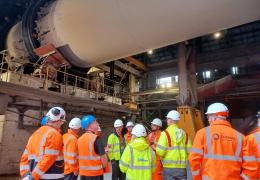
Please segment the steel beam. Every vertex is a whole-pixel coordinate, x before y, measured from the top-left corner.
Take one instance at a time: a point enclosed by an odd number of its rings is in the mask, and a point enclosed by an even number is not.
[[[115,61],[115,65],[133,74],[136,76],[140,77],[141,76],[141,72],[132,67],[127,64],[123,63],[119,61]]]
[[[124,59],[133,64],[144,71],[147,71],[148,69],[146,65],[139,60],[135,58],[131,57],[128,57],[124,58]]]

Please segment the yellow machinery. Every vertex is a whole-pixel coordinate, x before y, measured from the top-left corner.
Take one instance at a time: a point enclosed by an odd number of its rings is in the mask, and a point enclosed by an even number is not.
[[[177,109],[180,114],[180,117],[181,119],[178,124],[180,128],[186,131],[191,139],[193,142],[193,140],[195,137],[196,132],[200,129],[204,127],[200,110],[193,108],[189,106],[179,106]]]

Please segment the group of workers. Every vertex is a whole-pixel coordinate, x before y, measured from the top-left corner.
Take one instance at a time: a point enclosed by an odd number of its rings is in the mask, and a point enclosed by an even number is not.
[[[134,124],[131,120],[126,124],[127,134],[123,134],[124,125],[122,120],[118,119],[114,121],[114,132],[109,135],[106,148],[103,146],[100,135],[101,130],[96,118],[92,115],[83,116],[83,118],[74,118],[70,121],[68,132],[62,136],[60,133],[61,126],[65,120],[65,111],[59,107],[55,107],[49,110],[45,117],[45,121],[39,129],[33,133],[28,142],[21,158],[20,167],[20,173],[23,180],[56,179],[75,180],[79,175],[82,180],[100,180],[104,178],[103,174],[108,171],[110,161],[112,168],[112,180],[159,180],[163,179],[168,180],[184,180],[188,179],[201,180],[236,180],[241,179],[256,180],[260,180],[260,111],[257,115],[258,118],[251,117],[245,118],[244,135],[232,128],[231,124],[228,118],[229,114],[228,108],[223,103],[213,103],[208,108],[206,114],[210,125],[197,132],[194,140],[193,145],[187,133],[178,127],[178,122],[180,118],[179,112],[175,110],[170,111],[166,116],[167,124],[166,130],[161,131],[162,125],[162,121],[156,117],[151,123],[152,132],[148,135],[145,126],[141,124]],[[78,134],[81,128],[86,132],[78,138]],[[188,176],[190,171],[191,177]]]

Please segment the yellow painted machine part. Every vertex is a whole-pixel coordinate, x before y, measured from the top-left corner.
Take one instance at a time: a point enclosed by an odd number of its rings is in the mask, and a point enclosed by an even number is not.
[[[187,132],[192,141],[195,137],[196,132],[200,129],[204,127],[201,116],[201,112],[198,109],[187,106],[179,106],[177,109],[180,114],[180,120],[178,123],[179,127]]]

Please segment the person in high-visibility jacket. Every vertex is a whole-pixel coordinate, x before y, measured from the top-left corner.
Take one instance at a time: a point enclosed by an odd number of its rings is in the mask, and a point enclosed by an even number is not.
[[[156,150],[156,146],[161,134],[162,121],[158,118],[155,118],[151,123],[151,127],[152,131],[148,136],[148,142],[150,146],[154,151]],[[163,169],[160,157],[156,154],[156,160],[157,158],[156,165],[156,169],[154,173],[153,171],[152,178],[154,180],[162,180],[162,173]]]
[[[173,110],[168,113],[166,117],[167,119],[167,125],[168,125],[167,129],[163,132],[162,132],[158,142],[156,146],[156,153],[161,157],[161,161],[163,165],[163,179],[179,179],[177,180],[187,179],[187,171],[186,167],[188,166],[187,160],[188,162],[188,152],[192,145],[187,133],[183,130],[179,128],[178,129],[177,123],[180,119],[180,113],[175,110]]]
[[[81,121],[82,128],[86,131],[78,140],[78,147],[79,169],[80,179],[83,180],[103,180],[104,168],[105,168],[107,163],[107,159],[104,148],[101,138],[96,135],[97,130],[98,132],[99,125],[97,121],[95,116],[91,115],[83,116],[83,117]]]
[[[64,175],[63,173],[64,169],[64,166],[62,150],[62,136],[59,131],[60,131],[61,126],[65,120],[65,112],[62,108],[58,107],[54,107],[49,110],[47,114],[46,113],[47,120],[46,124],[41,127],[33,133],[31,137],[30,137],[20,161],[20,174],[23,180],[28,180],[32,179],[36,180],[43,179],[63,179]]]
[[[208,108],[206,114],[211,125],[202,129],[197,132],[193,144],[193,146],[190,152],[189,160],[191,168],[192,174],[194,180],[208,179],[215,180],[225,180],[252,179],[251,175],[255,173],[257,169],[257,164],[253,162],[249,156],[248,147],[245,137],[240,133],[231,127],[231,125],[228,119],[229,111],[225,105],[221,103],[212,103]]]
[[[128,144],[131,140],[132,136],[131,132],[134,126],[134,123],[132,121],[128,121],[126,125],[127,131],[127,132],[124,136],[126,144]]]
[[[67,133],[63,135],[63,143],[64,163],[64,176],[65,174],[64,180],[77,180],[78,172],[79,174],[78,155],[78,148],[77,146],[78,134],[81,128],[81,121],[80,119],[75,117],[76,118],[71,119],[70,123],[69,124],[69,128]]]
[[[104,173],[109,173],[110,171],[110,164],[108,160],[106,166],[104,169]],[[100,137],[102,136],[102,130],[100,126],[99,126],[97,131],[96,134],[99,138]]]
[[[117,119],[116,121],[115,119],[114,125],[115,131],[109,135],[107,143],[108,155],[108,156],[111,162],[112,170],[112,180],[119,180],[117,179],[124,180],[125,178],[125,173],[122,173],[119,168],[119,161],[126,145],[125,140],[122,133],[123,127],[123,121],[119,119]]]
[[[132,130],[132,140],[126,147],[124,151],[120,160],[119,166],[122,172],[126,173],[126,178],[130,180],[151,180],[152,178],[152,173],[155,169],[156,163],[156,157],[154,152],[149,146],[145,138],[147,134],[145,127],[141,124],[136,124]]]
[[[246,135],[246,138],[249,148],[248,147],[249,152],[247,157],[246,155],[246,158],[252,160],[247,163],[257,163],[257,171],[248,171],[247,169],[243,170],[246,171],[246,174],[250,174],[251,179],[258,180],[260,180],[260,123],[259,125],[260,119],[260,110],[257,114],[257,118],[256,119],[255,115],[250,115],[242,120],[242,122],[239,122],[239,129],[242,133]],[[244,158],[246,160],[244,155],[243,159]]]

